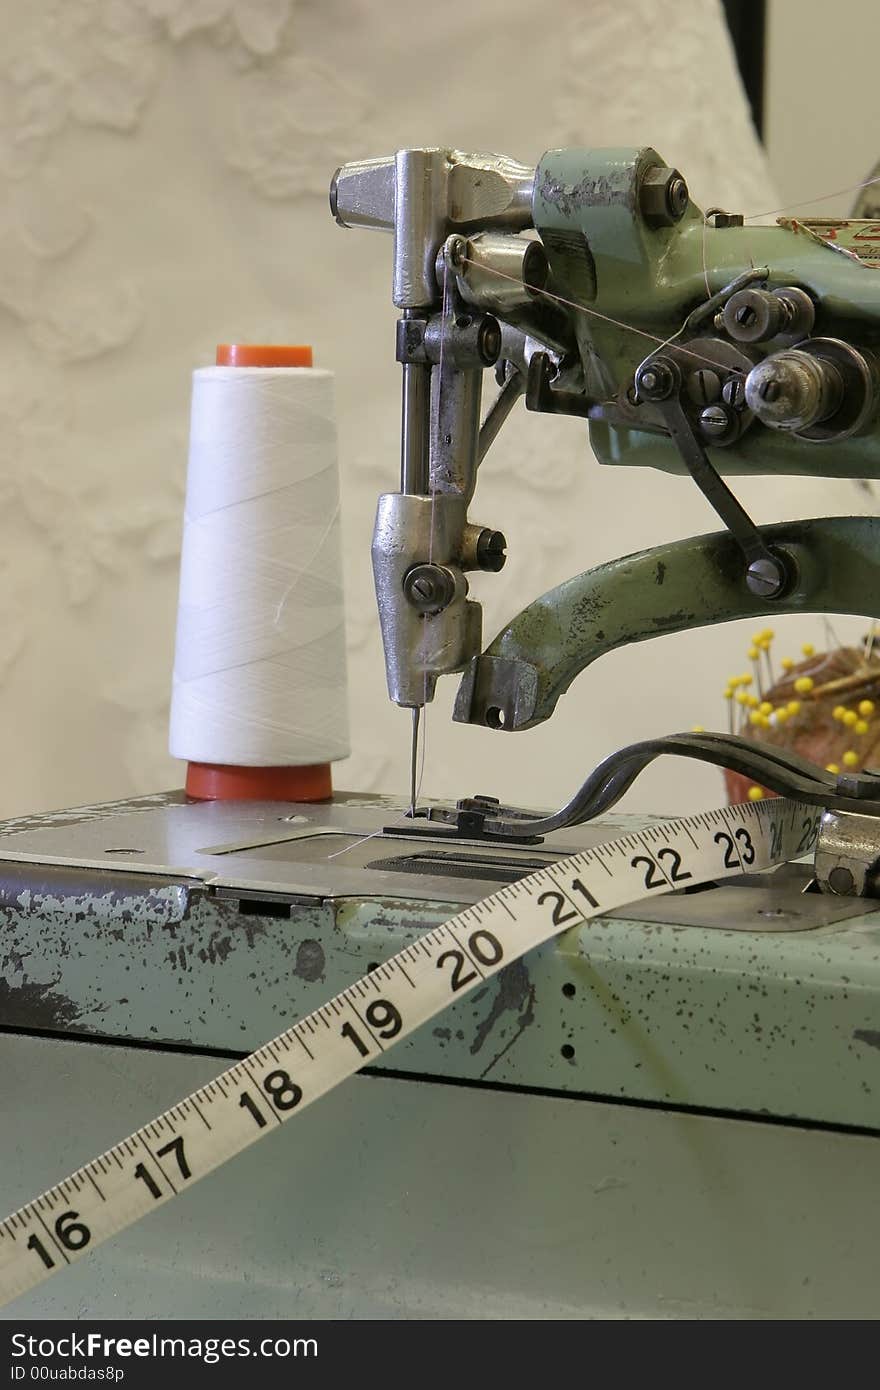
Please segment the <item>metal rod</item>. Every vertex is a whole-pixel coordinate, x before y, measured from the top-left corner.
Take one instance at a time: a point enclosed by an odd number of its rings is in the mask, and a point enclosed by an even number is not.
[[[525,379],[519,371],[514,371],[499,392],[488,411],[480,429],[478,444],[478,464],[482,461],[501,429],[516,402],[525,390]]]
[[[430,391],[430,365],[417,363],[405,363],[403,369],[400,489],[402,493],[424,495],[428,493],[428,426]]]

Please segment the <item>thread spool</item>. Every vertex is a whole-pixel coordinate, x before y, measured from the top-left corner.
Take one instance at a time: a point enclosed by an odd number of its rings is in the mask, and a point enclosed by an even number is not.
[[[311,347],[231,344],[217,347],[217,366],[194,371],[190,441],[170,732],[171,754],[188,762],[186,792],[199,799],[323,800],[332,794],[330,763],[349,754],[338,484],[331,374],[313,368]]]

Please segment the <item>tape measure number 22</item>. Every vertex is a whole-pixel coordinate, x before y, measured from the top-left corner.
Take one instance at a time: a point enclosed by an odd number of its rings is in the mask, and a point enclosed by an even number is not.
[[[185,1189],[253,1143],[298,1116],[313,1102],[507,965],[560,932],[580,927],[592,918],[661,892],[756,871],[807,853],[815,844],[820,812],[791,801],[774,799],[663,822],[559,861],[504,888],[432,930],[271,1041],[8,1217],[0,1226],[0,1305],[23,1293]]]

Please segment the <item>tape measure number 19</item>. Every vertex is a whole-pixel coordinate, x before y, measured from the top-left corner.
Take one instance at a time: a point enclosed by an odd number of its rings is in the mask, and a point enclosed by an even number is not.
[[[815,843],[820,813],[791,801],[772,799],[665,822],[557,862],[498,891],[429,932],[293,1026],[0,1223],[0,1305],[26,1291],[187,1188],[244,1149],[302,1113],[313,1102],[504,967],[557,934],[644,897],[760,869],[807,853]]]

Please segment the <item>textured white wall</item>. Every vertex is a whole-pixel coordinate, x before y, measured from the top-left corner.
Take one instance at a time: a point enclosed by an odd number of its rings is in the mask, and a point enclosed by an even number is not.
[[[877,54],[880,41],[880,14],[873,0],[850,0],[842,7],[799,0],[769,0],[767,15],[767,80],[765,92],[765,137],[768,156],[782,204],[822,195],[822,201],[803,209],[803,215],[844,215],[851,211],[855,195],[850,191],[826,197],[869,177],[880,156],[880,133],[875,116]]]
[[[336,370],[343,486],[354,756],[336,769],[338,785],[404,791],[409,717],[388,705],[371,589],[369,547],[376,494],[397,484],[399,383],[393,352],[389,240],[336,229],[325,204],[328,179],[340,161],[423,143],[499,150],[528,161],[557,144],[652,144],[686,173],[696,200],[754,212],[775,204],[770,179],[749,123],[716,0],[560,0],[548,11],[527,0],[448,0],[441,10],[407,0],[7,0],[0,0],[0,354],[0,699],[0,814],[179,785],[181,773],[165,752],[191,368],[212,361],[214,343],[231,339],[312,341],[318,363]],[[714,525],[690,484],[640,471],[598,469],[580,424],[523,415],[495,447],[484,470],[475,515],[508,533],[511,559],[503,575],[480,580],[488,634],[539,591],[592,563]],[[612,656],[579,680],[549,727],[508,737],[449,723],[453,680],[429,712],[425,794],[493,793],[531,803],[557,803],[600,756],[624,741],[719,718],[717,687],[743,644],[728,630],[675,637]],[[629,802],[674,810],[720,797],[715,776],[689,767],[654,775]],[[823,485],[788,481],[740,488],[761,519],[833,509]]]

